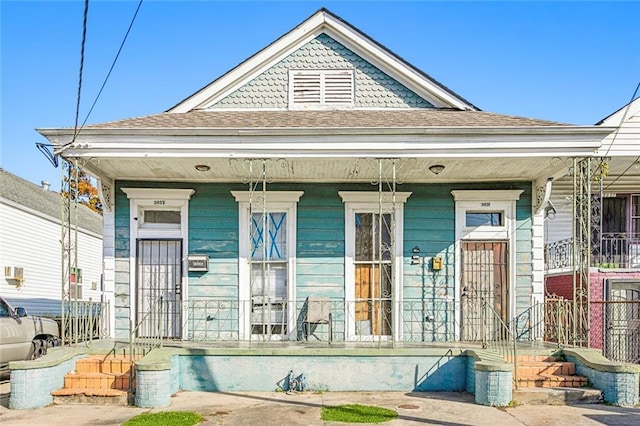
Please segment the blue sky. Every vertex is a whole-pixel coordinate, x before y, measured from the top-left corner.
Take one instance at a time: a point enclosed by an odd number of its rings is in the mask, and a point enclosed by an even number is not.
[[[487,111],[586,125],[595,123],[629,102],[640,79],[640,1],[573,2],[393,1],[275,2],[171,1],[145,0],[114,70],[87,123],[95,123],[162,112],[203,87],[302,22],[321,7],[325,7],[480,108]],[[54,190],[60,187],[60,174],[37,149],[34,143],[47,141],[33,129],[44,127],[73,127],[75,118],[84,1],[46,2],[0,0],[1,30],[1,164],[4,169],[35,183],[50,181]],[[80,119],[82,123],[105,78],[139,1],[90,1]]]

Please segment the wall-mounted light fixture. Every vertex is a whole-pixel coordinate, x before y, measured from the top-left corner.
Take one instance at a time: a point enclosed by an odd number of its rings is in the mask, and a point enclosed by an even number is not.
[[[195,165],[195,169],[198,171],[203,172],[209,171],[211,167],[207,165],[201,164],[197,164],[199,165]]]
[[[443,165],[433,165],[429,167],[429,170],[433,173],[437,175],[441,173],[445,168],[445,166]]]

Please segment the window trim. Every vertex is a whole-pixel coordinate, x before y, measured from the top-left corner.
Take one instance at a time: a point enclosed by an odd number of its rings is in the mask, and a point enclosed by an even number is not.
[[[187,259],[188,247],[188,221],[189,201],[196,190],[193,189],[155,188],[125,188],[120,189],[126,194],[129,201],[130,234],[129,239],[129,260],[130,264],[129,279],[129,293],[130,297],[129,310],[129,319],[135,317],[137,299],[136,292],[136,274],[137,270],[136,263],[136,245],[138,239],[159,238],[163,239],[170,238],[182,239],[182,275],[181,279],[182,297],[182,302],[186,302],[189,298],[186,271],[188,271]],[[138,215],[147,208],[152,209],[168,208],[181,210],[181,222],[178,227],[168,229],[140,227]],[[186,339],[188,335],[188,321],[184,321],[180,318],[182,322],[182,338]]]
[[[345,253],[344,264],[345,272],[344,283],[345,305],[345,318],[349,319],[345,322],[345,340],[366,340],[367,337],[374,339],[382,336],[365,336],[356,334],[355,313],[355,256],[355,212],[380,213],[380,192],[366,191],[339,191],[338,193],[345,206]],[[381,213],[392,213],[393,202],[395,197],[395,251],[391,264],[394,269],[393,296],[397,306],[392,306],[392,337],[397,341],[401,341],[403,327],[401,309],[397,308],[402,300],[403,294],[403,257],[404,205],[412,192],[397,192],[393,195],[387,192],[382,194],[383,209]]]
[[[249,208],[251,203],[254,211],[263,209],[269,212],[285,212],[287,216],[287,294],[289,305],[287,312],[287,339],[295,339],[297,335],[296,324],[296,312],[291,306],[295,306],[296,294],[296,240],[297,218],[297,204],[305,191],[268,191],[265,196],[260,192],[238,191],[230,191],[238,204],[239,233],[238,252],[238,299],[240,306],[238,318],[238,332],[240,340],[247,340],[252,337],[251,328],[251,315],[250,284],[249,239]]]
[[[516,290],[516,214],[517,202],[524,190],[454,190],[450,191],[455,201],[455,260],[454,281],[455,289],[454,293],[455,305],[460,307],[455,310],[455,338],[459,341],[461,334],[460,326],[461,322],[461,287],[462,267],[461,257],[462,241],[467,240],[490,241],[507,241],[508,259],[508,281],[510,298],[508,312],[516,312]],[[480,212],[485,211],[503,211],[503,226],[499,227],[490,226],[466,227],[466,211]]]

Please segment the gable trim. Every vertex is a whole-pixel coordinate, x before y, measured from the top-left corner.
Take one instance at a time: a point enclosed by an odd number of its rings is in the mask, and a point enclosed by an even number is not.
[[[321,9],[297,27],[202,89],[171,108],[166,112],[182,113],[205,108],[219,101],[262,73],[319,35],[324,33],[372,64],[438,108],[453,108],[467,110],[478,110],[477,108],[402,59],[357,29],[326,10]]]

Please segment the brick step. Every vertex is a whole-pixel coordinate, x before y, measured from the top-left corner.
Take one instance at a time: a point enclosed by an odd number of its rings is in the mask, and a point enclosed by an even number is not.
[[[541,387],[545,388],[568,387],[574,387],[578,388],[586,386],[588,382],[587,377],[572,375],[561,375],[541,374],[534,377],[518,377],[518,388],[528,388]]]
[[[119,374],[128,373],[134,363],[135,363],[136,359],[132,361],[129,357],[117,356],[119,357],[111,356],[97,356],[93,355],[76,361],[76,372],[81,373],[100,373]]]
[[[558,361],[554,362],[530,361],[525,361],[518,363],[517,369],[518,373],[518,377],[534,377],[542,374],[549,375],[555,375],[568,376],[575,375],[576,370],[575,367],[575,363],[571,362],[562,362]]]
[[[128,390],[129,388],[130,377],[129,373],[120,374],[116,374],[93,372],[88,373],[73,373],[65,375],[64,380],[64,389],[82,390],[83,389],[103,389],[107,390],[111,389],[122,390]]]

